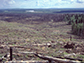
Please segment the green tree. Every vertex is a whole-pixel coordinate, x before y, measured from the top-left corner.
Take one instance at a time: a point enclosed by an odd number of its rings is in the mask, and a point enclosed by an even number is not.
[[[71,15],[67,14],[65,18],[66,20],[67,22],[68,20],[68,24],[71,25],[72,25],[72,33],[76,35],[83,36],[84,36],[84,15],[82,14],[77,14]]]

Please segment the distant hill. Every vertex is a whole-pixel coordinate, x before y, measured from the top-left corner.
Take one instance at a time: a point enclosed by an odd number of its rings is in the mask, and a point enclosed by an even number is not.
[[[0,13],[84,13],[84,8],[51,8],[49,9],[0,9]]]

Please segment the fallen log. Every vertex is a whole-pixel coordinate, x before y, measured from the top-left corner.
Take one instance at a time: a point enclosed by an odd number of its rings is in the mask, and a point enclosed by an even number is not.
[[[60,63],[82,63],[80,61],[76,61],[65,59],[56,58],[48,56],[44,56],[39,54],[33,54],[36,56],[42,59],[47,60],[51,63],[53,61]]]
[[[41,44],[33,44],[33,46],[50,46],[52,44],[50,43],[45,43]]]
[[[63,57],[55,57],[57,58],[66,59],[73,60],[84,61],[83,59],[79,58],[75,58]]]
[[[18,51],[18,53],[23,54],[35,54],[35,52],[30,52],[24,51],[26,52],[20,51]]]
[[[48,61],[40,60],[39,61],[35,60],[29,60],[27,61],[18,60],[14,61],[7,61],[4,63],[48,63]]]

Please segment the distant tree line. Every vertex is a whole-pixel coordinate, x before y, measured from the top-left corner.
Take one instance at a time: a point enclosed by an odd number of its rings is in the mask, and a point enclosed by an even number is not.
[[[68,20],[68,24],[71,25],[72,25],[72,33],[76,35],[83,36],[84,36],[84,14],[66,14],[65,19],[67,22]]]

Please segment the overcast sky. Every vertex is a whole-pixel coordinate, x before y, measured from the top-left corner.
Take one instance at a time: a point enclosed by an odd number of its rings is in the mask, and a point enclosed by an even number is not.
[[[6,9],[11,8],[84,8],[84,0],[0,0],[0,9],[3,9],[8,8]]]

